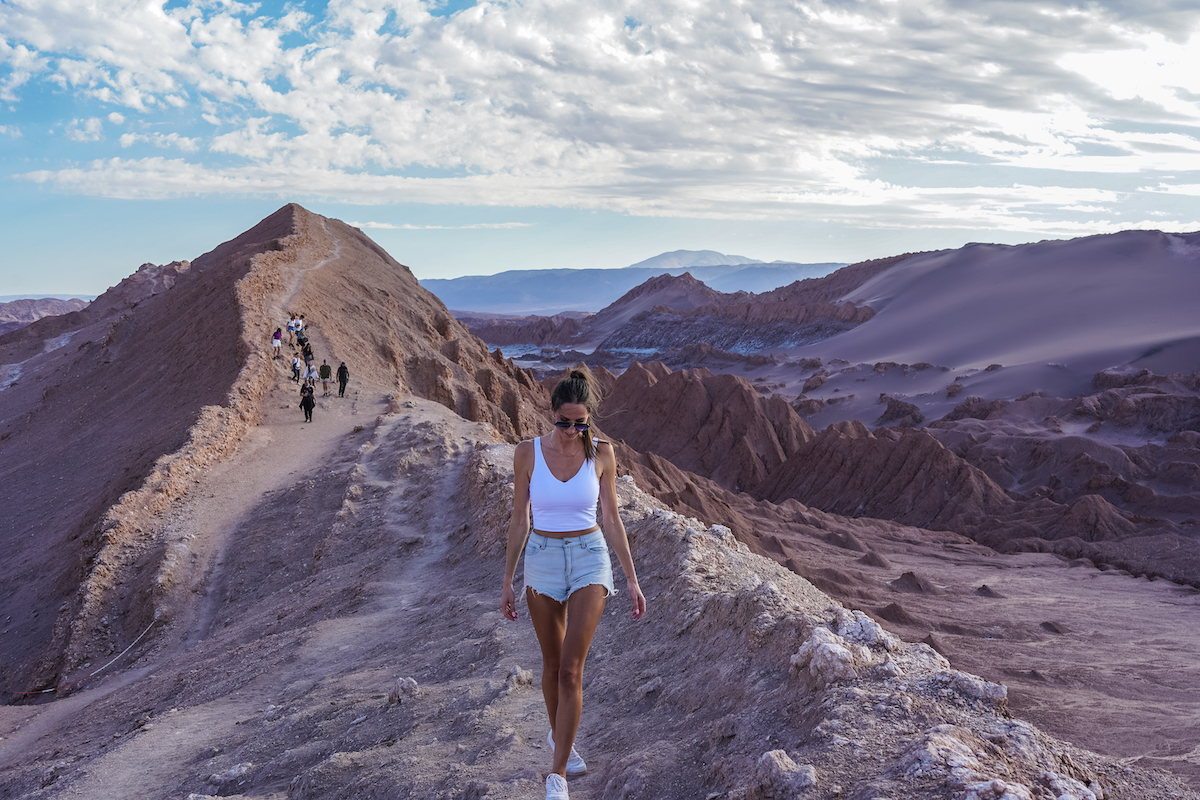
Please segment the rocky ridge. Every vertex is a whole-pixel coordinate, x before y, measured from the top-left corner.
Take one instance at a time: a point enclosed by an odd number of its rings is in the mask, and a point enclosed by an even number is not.
[[[728,294],[715,291],[686,273],[679,276],[661,275],[644,282],[601,311],[582,320],[528,317],[519,321],[500,321],[484,324],[467,321],[474,333],[493,345],[549,345],[585,351],[595,350],[589,361],[624,366],[629,360],[626,350],[660,354],[658,358],[684,344],[702,342],[742,360],[748,352],[796,346],[807,341],[828,337],[869,320],[874,312],[867,306],[833,302],[841,293],[907,257],[903,256],[853,265],[824,278],[806,279],[757,296],[743,292]]]
[[[541,428],[544,398],[529,375],[486,349],[400,266],[354,229],[291,204],[241,236],[190,262],[141,268],[81,312],[40,320],[0,339],[0,360],[20,376],[4,390],[6,412],[0,424],[6,493],[15,522],[4,541],[22,555],[9,562],[11,571],[33,558],[43,581],[27,582],[7,573],[4,580],[14,587],[12,645],[0,659],[4,692],[56,687],[98,653],[115,653],[179,606],[182,589],[173,572],[181,568],[162,539],[161,513],[184,496],[202,473],[235,451],[260,416],[265,389],[274,374],[267,346],[271,332],[285,317],[279,304],[320,311],[309,315],[340,341],[343,357],[355,364],[356,375],[436,400],[466,417],[484,420],[515,441]],[[35,554],[65,547],[66,558],[42,562]],[[79,464],[77,452],[106,454],[103,460]],[[375,320],[362,337],[356,315]],[[31,546],[31,530],[52,531]],[[48,481],[61,487],[61,494],[40,491]],[[79,504],[61,504],[62,496],[88,498]],[[356,327],[354,332],[340,330],[343,321]]]
[[[639,452],[655,454],[669,460],[683,470],[701,474],[732,490],[752,494],[816,433],[780,398],[766,398],[756,392],[746,379],[727,374],[715,375],[704,368],[672,371],[659,362],[644,366],[636,361],[615,380],[599,415],[604,431],[617,437]]]
[[[21,299],[0,304],[0,336],[25,326],[44,317],[61,315],[82,310],[88,305],[88,301],[76,298],[64,300],[53,298],[40,298],[36,299]]]

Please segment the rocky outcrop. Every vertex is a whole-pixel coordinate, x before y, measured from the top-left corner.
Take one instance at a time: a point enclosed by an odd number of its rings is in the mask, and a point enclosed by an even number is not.
[[[952,520],[964,518],[979,519],[1009,511],[1014,503],[986,474],[966,463],[924,432],[881,429],[873,433],[857,421],[830,426],[802,444],[759,490],[758,495],[777,504],[790,497],[832,513],[894,520],[920,527],[939,529],[950,525]]]
[[[1091,395],[1075,399],[1047,398],[1035,393],[1010,401],[968,398],[947,415],[927,426],[929,433],[1015,495],[1049,498],[1059,503],[1070,503],[1092,493],[1135,514],[1181,522],[1200,517],[1199,483],[1190,479],[1192,469],[1200,460],[1200,451],[1194,445],[1200,400],[1194,387],[1198,376],[1160,376],[1144,371],[1132,375],[1098,374],[1097,385],[1110,387]],[[1131,443],[1129,437],[1159,439],[1142,445]]]
[[[473,325],[473,330],[491,344],[552,344],[593,348],[610,354],[635,350],[653,352],[655,359],[685,364],[677,352],[681,346],[702,342],[715,350],[744,358],[748,354],[802,345],[833,336],[870,320],[876,312],[868,306],[837,302],[838,298],[912,254],[853,264],[823,278],[807,279],[763,294],[725,294],[711,289],[687,273],[678,277],[663,275],[648,280],[582,323],[578,330],[571,323],[552,323],[548,317],[514,324]]]
[[[17,300],[0,304],[0,336],[23,327],[44,317],[61,315],[80,311],[88,305],[88,301],[76,298],[64,300],[55,298],[18,299]]]
[[[886,409],[876,421],[875,425],[905,428],[911,428],[920,425],[925,419],[924,415],[916,405],[885,394],[880,397],[879,403],[886,403]]]
[[[715,375],[705,369],[673,371],[658,362],[645,366],[635,362],[617,380],[609,400],[602,405],[599,416],[601,426],[609,434],[625,441],[636,450],[664,457],[682,469],[705,475],[726,488],[752,493],[813,434],[812,430],[781,397],[763,398],[746,379],[727,374]]]
[[[881,429],[872,433],[856,421],[828,427],[805,443],[758,488],[757,496],[777,504],[792,499],[833,514],[890,520],[927,529],[955,531],[1000,550],[1048,550],[1100,558],[1116,549],[1092,545],[1122,541],[1154,530],[1153,521],[1134,522],[1097,494],[1084,495],[1067,506],[1041,498],[1012,498],[983,472],[962,459],[924,431]]]
[[[1110,423],[1121,428],[1140,428],[1152,433],[1169,434],[1187,430],[1200,432],[1200,400],[1194,387],[1200,372],[1188,377],[1178,376],[1175,387],[1141,384],[1111,388],[1097,394],[1081,398],[1070,412],[1071,416],[1082,419],[1093,419],[1100,423]]]
[[[551,317],[529,316],[514,320],[491,319],[485,322],[470,318],[465,320],[472,334],[482,339],[490,345],[501,346],[516,344],[530,344],[539,345],[557,343],[568,343],[578,338],[586,323],[578,318],[556,315]]]

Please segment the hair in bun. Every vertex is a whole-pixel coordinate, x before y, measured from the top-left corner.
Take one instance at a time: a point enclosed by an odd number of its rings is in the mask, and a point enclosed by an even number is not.
[[[565,404],[579,404],[585,406],[589,414],[589,418],[594,417],[600,403],[601,397],[591,373],[586,366],[582,366],[573,370],[557,384],[551,395],[551,409],[556,411]],[[583,440],[585,456],[588,460],[595,460],[596,447],[591,428],[583,432]]]

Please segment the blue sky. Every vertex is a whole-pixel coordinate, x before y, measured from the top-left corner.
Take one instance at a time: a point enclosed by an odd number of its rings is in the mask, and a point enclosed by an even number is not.
[[[190,259],[241,232],[288,201],[360,226],[422,279],[548,267],[619,267],[674,249],[710,249],[766,260],[846,262],[980,241],[1015,243],[1140,228],[1200,230],[1200,10],[1192,0],[1065,3],[1034,0],[663,0],[659,2],[347,0],[247,3],[230,0],[0,0],[0,293],[99,293],[144,263]]]

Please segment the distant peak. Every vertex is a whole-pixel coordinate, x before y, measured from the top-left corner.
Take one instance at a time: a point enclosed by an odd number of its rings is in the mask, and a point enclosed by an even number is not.
[[[648,303],[652,305],[664,305],[678,311],[685,311],[714,302],[725,295],[693,277],[689,272],[676,276],[665,274],[656,276],[631,289],[624,295],[600,313],[627,307],[635,303],[644,306]]]
[[[677,250],[663,253],[632,265],[632,268],[676,269],[683,267],[755,264],[765,263],[760,260],[737,255],[727,255],[713,250]]]

